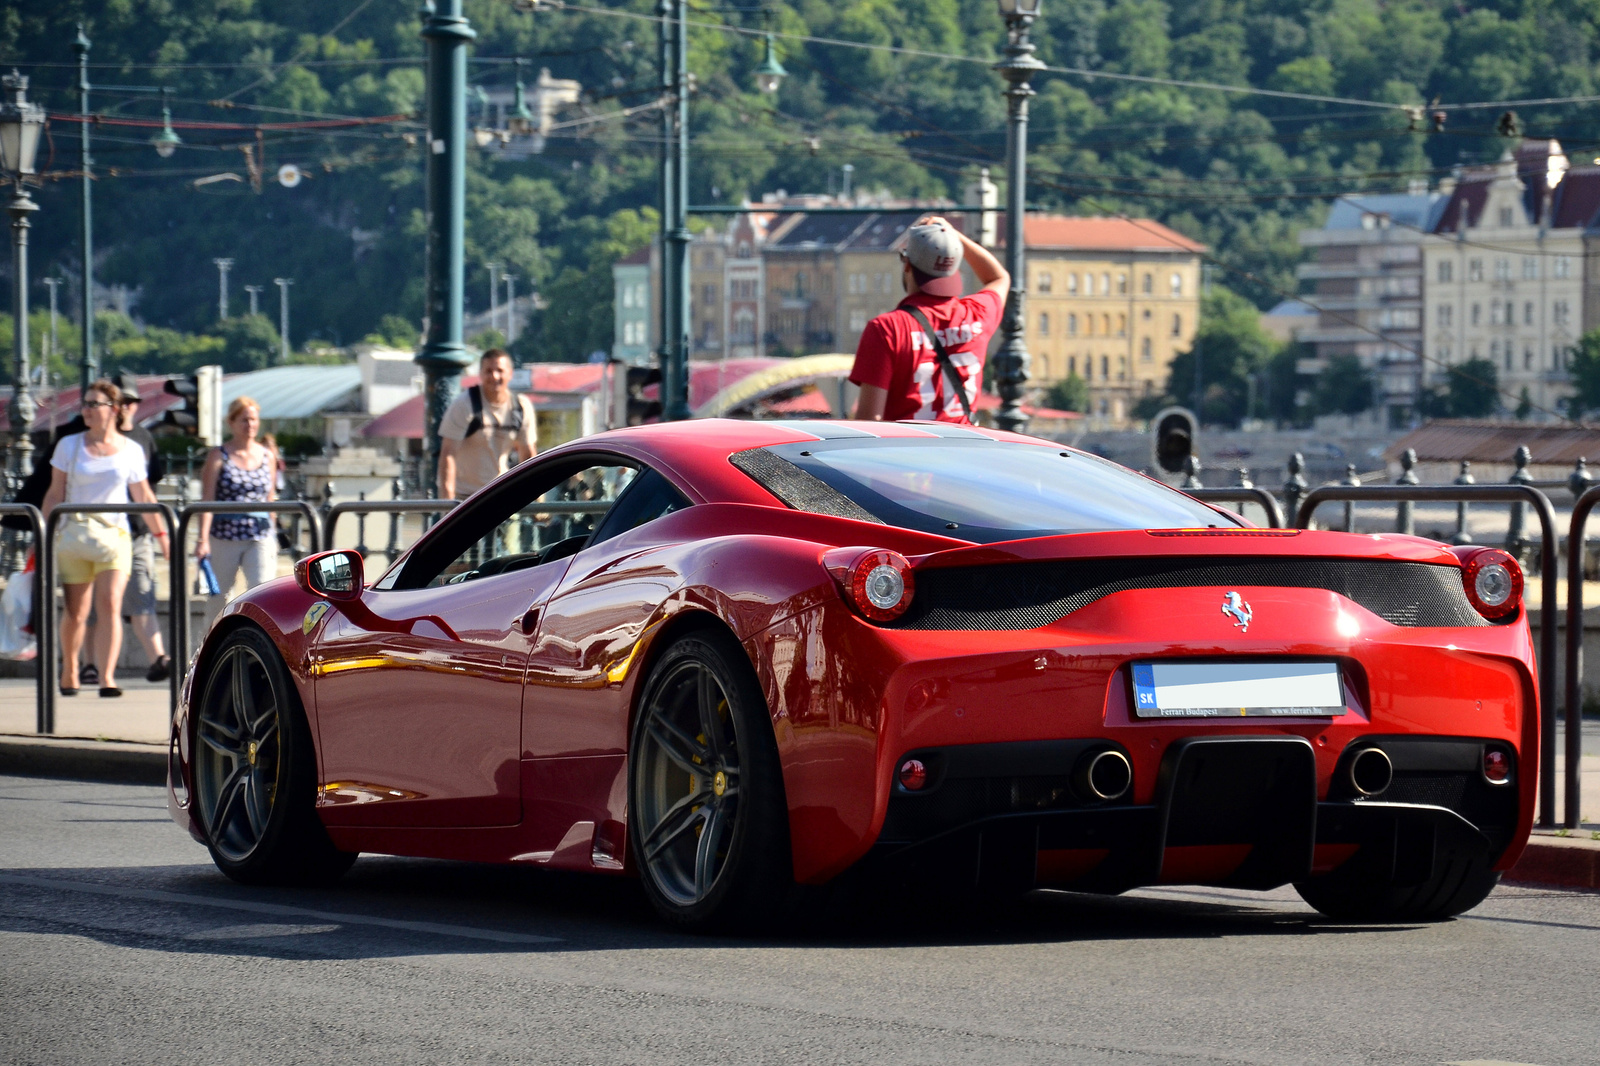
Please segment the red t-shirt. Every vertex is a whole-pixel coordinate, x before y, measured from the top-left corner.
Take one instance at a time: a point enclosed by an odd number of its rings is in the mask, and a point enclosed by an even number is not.
[[[887,390],[884,420],[914,419],[966,422],[961,403],[939,366],[933,345],[906,307],[917,307],[938,335],[964,383],[969,403],[976,405],[987,346],[1004,309],[999,295],[987,289],[964,297],[948,299],[920,293],[906,298],[896,310],[877,316],[868,323],[861,336],[849,380],[858,385],[872,385]]]

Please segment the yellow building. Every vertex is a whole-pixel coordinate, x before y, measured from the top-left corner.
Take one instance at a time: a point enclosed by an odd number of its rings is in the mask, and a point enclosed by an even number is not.
[[[1076,373],[1089,384],[1090,416],[1111,425],[1127,423],[1135,401],[1163,389],[1173,357],[1190,348],[1198,324],[1202,245],[1151,220],[1033,216],[1026,220],[1028,315],[1026,342],[1032,357],[1031,384],[1041,388]]]

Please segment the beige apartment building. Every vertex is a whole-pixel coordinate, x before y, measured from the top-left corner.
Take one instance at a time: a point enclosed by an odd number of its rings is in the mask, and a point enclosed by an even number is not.
[[[1108,424],[1126,424],[1135,401],[1163,389],[1173,357],[1190,348],[1197,328],[1200,305],[1200,265],[1205,246],[1151,220],[1033,216],[1026,220],[1028,315],[1026,340],[1032,357],[1032,384],[1042,387],[1076,373],[1089,385],[1091,416]]]
[[[1571,168],[1557,141],[1530,140],[1494,165],[1467,171],[1449,192],[1450,197],[1423,248],[1425,381],[1431,387],[1444,387],[1451,367],[1479,357],[1496,365],[1503,409],[1514,410],[1525,394],[1532,407],[1530,419],[1552,420],[1571,390],[1567,371],[1568,353],[1584,330],[1585,233],[1600,204],[1600,166]]]

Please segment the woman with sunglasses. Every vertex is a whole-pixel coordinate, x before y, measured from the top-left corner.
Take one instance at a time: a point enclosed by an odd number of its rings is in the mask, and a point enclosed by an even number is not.
[[[122,599],[131,566],[131,534],[126,516],[117,514],[70,515],[60,523],[56,540],[57,568],[63,582],[65,611],[60,623],[61,666],[60,691],[63,696],[75,696],[79,690],[78,658],[92,599],[100,620],[95,632],[94,660],[99,668],[101,697],[117,697],[123,694],[115,683],[115,669],[120,652]],[[45,517],[62,504],[157,502],[149,483],[144,449],[117,429],[118,387],[108,380],[98,380],[87,388],[81,407],[86,431],[62,438],[51,457],[52,479],[42,507]],[[165,557],[170,558],[169,535],[159,514],[142,516]]]

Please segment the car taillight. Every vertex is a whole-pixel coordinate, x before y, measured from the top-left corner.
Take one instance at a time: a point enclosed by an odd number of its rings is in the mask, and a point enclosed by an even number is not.
[[[869,620],[884,622],[898,618],[908,609],[914,595],[914,579],[910,562],[897,552],[881,549],[852,547],[832,549],[823,554],[822,562],[839,586],[842,596],[856,611]]]
[[[1494,747],[1485,748],[1483,756],[1483,777],[1492,784],[1505,784],[1510,781],[1512,767],[1510,755],[1505,751]]]
[[[920,759],[912,758],[907,758],[899,766],[897,772],[897,779],[901,787],[908,791],[919,791],[926,787],[928,779],[928,772],[926,766]]]
[[[1524,581],[1521,568],[1513,556],[1499,549],[1482,549],[1463,555],[1463,584],[1469,602],[1484,617],[1492,620],[1508,617],[1520,608]]]

